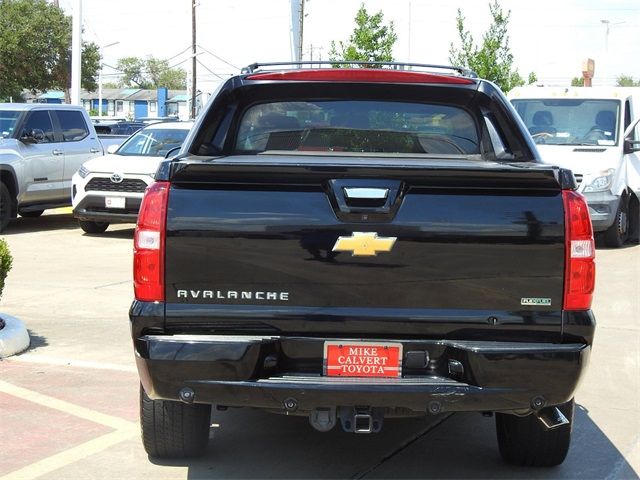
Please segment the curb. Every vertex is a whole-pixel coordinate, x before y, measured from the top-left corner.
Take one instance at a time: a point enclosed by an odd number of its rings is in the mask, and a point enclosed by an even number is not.
[[[4,328],[0,330],[0,358],[5,358],[25,350],[29,347],[30,343],[29,335],[23,322],[16,318],[0,312],[0,316],[5,323]]]

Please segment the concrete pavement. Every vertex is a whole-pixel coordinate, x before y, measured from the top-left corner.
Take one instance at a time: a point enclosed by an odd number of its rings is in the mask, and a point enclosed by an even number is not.
[[[13,221],[3,236],[8,242],[15,260],[0,307],[1,311],[23,319],[30,331],[33,346],[25,353],[0,362],[0,444],[0,479],[152,478],[171,479],[228,478],[637,478],[640,471],[640,326],[640,245],[617,250],[598,249],[598,281],[594,309],[599,323],[589,371],[578,392],[574,440],[566,462],[556,469],[521,469],[505,466],[499,458],[492,419],[469,413],[434,417],[422,420],[387,420],[381,434],[373,435],[346,434],[337,429],[325,434],[315,432],[304,418],[287,418],[257,411],[233,410],[213,413],[212,441],[205,458],[178,462],[149,461],[139,440],[138,413],[138,381],[130,342],[127,312],[133,294],[131,285],[132,225],[111,227],[103,236],[84,235],[69,214]]]

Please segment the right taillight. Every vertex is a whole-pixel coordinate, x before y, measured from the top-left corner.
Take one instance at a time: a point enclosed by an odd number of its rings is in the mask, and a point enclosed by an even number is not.
[[[595,247],[592,226],[588,208],[586,201],[582,195],[574,191],[564,190],[563,195],[565,214],[565,237],[566,241],[565,254],[565,276],[563,309],[568,310],[589,310],[591,306],[595,282]]]
[[[134,235],[134,287],[135,299],[143,301],[164,301],[164,252],[166,217],[169,188],[169,182],[157,182],[150,185],[147,189],[140,208],[137,224]]]

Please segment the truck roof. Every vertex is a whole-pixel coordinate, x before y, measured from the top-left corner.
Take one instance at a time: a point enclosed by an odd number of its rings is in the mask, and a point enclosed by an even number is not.
[[[26,111],[37,109],[56,109],[67,110],[71,109],[78,110],[85,110],[82,106],[67,104],[57,104],[35,103],[0,103],[0,109],[3,110]]]
[[[640,87],[543,87],[530,86],[526,87],[517,87],[511,90],[508,94],[509,99],[527,98],[527,99],[550,98],[574,98],[597,99],[625,99],[631,96],[635,96],[640,95]]]

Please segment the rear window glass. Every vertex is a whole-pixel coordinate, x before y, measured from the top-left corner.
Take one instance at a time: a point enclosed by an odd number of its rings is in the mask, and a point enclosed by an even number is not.
[[[448,154],[459,155],[476,154],[480,153],[477,129],[473,117],[463,109],[446,105],[375,101],[300,101],[296,102],[276,102],[253,105],[245,111],[240,122],[234,148],[235,153],[259,153],[271,151],[312,151],[420,154]]]
[[[77,111],[58,110],[56,113],[60,122],[64,140],[66,142],[72,142],[81,140],[88,136],[89,132],[82,113]]]

